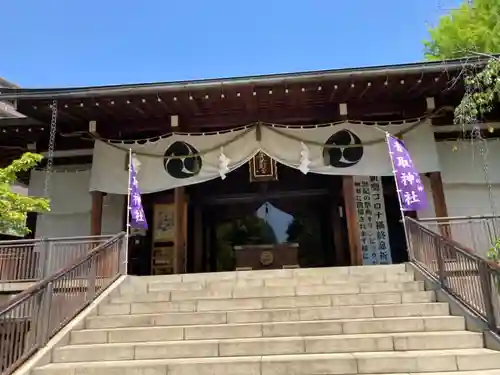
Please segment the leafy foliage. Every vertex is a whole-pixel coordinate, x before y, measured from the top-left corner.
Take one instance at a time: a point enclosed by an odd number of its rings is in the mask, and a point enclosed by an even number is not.
[[[26,215],[30,212],[44,212],[49,211],[49,200],[42,198],[25,196],[12,192],[11,186],[16,182],[17,174],[28,171],[35,166],[42,160],[43,156],[32,153],[24,153],[22,157],[14,161],[8,166],[4,168],[0,168],[0,233],[8,234],[9,233],[26,234],[30,232],[26,225]]]
[[[460,7],[441,17],[437,26],[429,30],[430,40],[424,42],[426,57],[432,60],[438,60],[460,58],[475,53],[494,54],[500,52],[500,0],[476,0],[470,1],[464,0]]]
[[[494,247],[490,248],[487,254],[487,258],[490,260],[498,263],[500,260],[500,240],[497,240],[493,246]]]
[[[469,124],[474,123],[484,115],[490,112],[495,104],[500,100],[500,60],[492,55],[500,52],[500,0],[464,0],[460,7],[451,11],[448,15],[441,17],[437,26],[429,30],[430,40],[424,42],[426,57],[431,60],[461,58],[473,55],[481,55],[490,58],[486,66],[478,71],[464,71],[465,94],[459,106],[455,109],[454,120],[455,124]]]
[[[465,94],[460,103],[455,109],[454,120],[455,124],[467,124],[475,122],[478,118],[486,114],[492,110],[495,104],[500,101],[500,60],[494,57],[491,57],[484,69],[476,74],[470,74],[466,76],[464,80],[465,88]]]

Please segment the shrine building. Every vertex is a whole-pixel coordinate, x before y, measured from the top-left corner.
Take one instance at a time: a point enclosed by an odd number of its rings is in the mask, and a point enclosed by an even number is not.
[[[0,102],[12,109],[0,119],[0,158],[4,166],[27,150],[47,156],[38,169],[22,177],[30,195],[51,197],[51,212],[27,216],[33,237],[81,236],[118,233],[126,228],[129,151],[132,155],[149,230],[132,230],[129,246],[129,273],[138,275],[258,269],[400,263],[408,259],[399,206],[386,140],[387,132],[404,141],[424,183],[428,209],[407,214],[418,218],[493,214],[500,185],[500,166],[488,162],[500,156],[498,121],[500,114],[496,109],[478,127],[482,142],[462,141],[471,129],[453,124],[453,112],[464,94],[461,73],[466,61],[452,61],[204,80],[91,87],[36,89],[0,87]]]

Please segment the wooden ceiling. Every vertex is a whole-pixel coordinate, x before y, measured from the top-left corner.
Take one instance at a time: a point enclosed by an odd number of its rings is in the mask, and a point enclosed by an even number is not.
[[[296,124],[335,121],[338,117],[338,103],[347,103],[349,108],[349,118],[361,119],[371,117],[404,117],[421,116],[425,108],[425,97],[430,96],[446,97],[447,91],[456,91],[457,87],[451,89],[449,85],[449,77],[443,74],[423,76],[411,76],[383,79],[344,80],[335,82],[318,80],[314,82],[298,84],[264,85],[253,85],[205,90],[186,91],[138,95],[131,93],[127,95],[62,99],[58,101],[58,121],[61,131],[87,131],[89,121],[97,121],[98,132],[114,136],[120,135],[126,137],[131,134],[147,132],[169,132],[170,116],[175,115],[179,116],[179,126],[181,131],[190,131],[218,129],[243,125],[257,121]],[[52,100],[36,100],[18,100],[18,111],[40,122],[42,126],[50,123]]]

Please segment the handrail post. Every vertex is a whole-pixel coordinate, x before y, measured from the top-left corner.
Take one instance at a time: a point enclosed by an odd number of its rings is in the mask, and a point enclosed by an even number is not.
[[[39,262],[38,273],[38,277],[40,280],[43,279],[48,276],[49,265],[50,257],[51,245],[51,241],[45,238],[42,238],[40,242],[41,246],[40,245]]]
[[[405,234],[405,238],[407,246],[407,249],[410,261],[415,259],[414,249],[413,244],[413,238],[412,234],[413,224],[408,218],[407,216],[403,216],[403,217],[402,221]]]
[[[440,283],[443,288],[443,289],[447,289],[446,275],[445,264],[443,257],[442,251],[442,241],[440,237],[436,236],[435,238],[434,236],[434,244],[438,266],[438,272]]]
[[[34,346],[36,347],[40,346],[40,333],[43,329],[41,328],[42,323],[40,319],[42,315],[43,306],[44,298],[44,293],[40,293],[35,295],[33,299],[34,301],[33,305],[30,309],[30,315],[32,318],[29,337],[30,346]]]
[[[490,268],[491,288],[491,301],[492,311],[494,318],[494,322],[495,326],[494,328],[496,333],[500,333],[499,328],[500,304],[499,306],[500,300],[500,290],[499,286],[500,280],[500,273],[495,270]]]
[[[128,273],[128,252],[129,240],[129,236],[127,233],[125,239],[121,239],[121,245],[119,248],[119,254],[118,258],[120,263],[118,269],[119,273],[120,271],[122,275],[127,275]]]
[[[44,345],[48,341],[50,334],[50,319],[51,307],[53,300],[53,284],[51,281],[47,286],[43,293],[41,297],[41,305],[39,311],[38,310],[37,323],[38,327],[36,335],[37,345],[40,347]]]
[[[486,318],[488,325],[491,330],[496,330],[496,323],[495,310],[492,302],[492,287],[491,276],[489,270],[488,264],[485,262],[479,262],[478,267],[482,293],[483,297]]]
[[[87,301],[90,302],[95,298],[96,293],[96,289],[97,267],[97,259],[95,256],[90,259],[90,268],[87,283]]]

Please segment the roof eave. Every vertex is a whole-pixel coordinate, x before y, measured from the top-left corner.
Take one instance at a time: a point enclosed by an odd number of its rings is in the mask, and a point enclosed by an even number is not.
[[[17,85],[1,77],[0,78],[0,88],[4,87],[7,88],[14,89],[18,89],[21,88]]]
[[[0,94],[0,100],[39,99],[63,99],[108,96],[117,96],[131,94],[137,95],[173,91],[185,91],[215,88],[222,86],[243,86],[248,84],[259,85],[265,84],[269,85],[283,83],[297,83],[314,80],[356,78],[366,76],[372,77],[407,74],[438,73],[462,68],[466,65],[482,65],[489,59],[477,57],[465,59],[384,66],[361,68],[319,71],[242,77],[219,79],[212,79],[159,83],[88,87],[44,89],[39,90],[21,89],[8,89]]]

